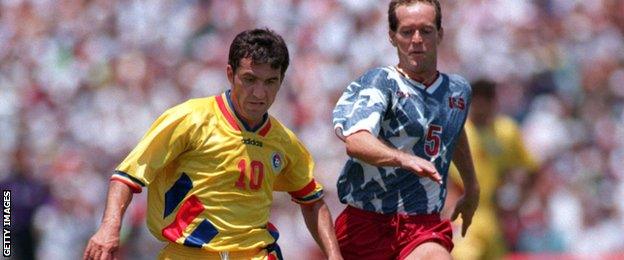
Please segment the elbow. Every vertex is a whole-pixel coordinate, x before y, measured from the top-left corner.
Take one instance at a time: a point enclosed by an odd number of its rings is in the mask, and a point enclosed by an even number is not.
[[[348,145],[346,145],[345,151],[346,149],[346,153],[349,157],[353,157],[355,156],[355,152],[353,148]]]
[[[346,152],[349,157],[356,158],[361,154],[358,143],[359,141],[355,139],[353,138],[355,137],[350,137],[345,139],[345,146]]]
[[[354,144],[347,143],[346,146],[346,153],[349,157],[354,158],[359,158],[359,157],[361,154],[359,150],[358,151],[357,146],[352,145]]]
[[[361,159],[370,153],[371,147],[376,138],[371,136],[369,132],[365,131],[359,131],[349,136],[345,140],[345,144],[346,152],[349,157],[354,158]]]

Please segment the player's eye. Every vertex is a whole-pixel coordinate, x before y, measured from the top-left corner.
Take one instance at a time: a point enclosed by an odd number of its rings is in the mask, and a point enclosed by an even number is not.
[[[247,85],[252,84],[255,82],[255,78],[253,77],[243,77],[242,79],[243,83]]]
[[[401,33],[404,36],[409,36],[413,34],[414,32],[414,30],[410,29],[406,30],[402,30]]]
[[[267,86],[268,85],[271,85],[272,86],[277,84],[278,82],[278,80],[276,79],[270,79],[266,81]]]

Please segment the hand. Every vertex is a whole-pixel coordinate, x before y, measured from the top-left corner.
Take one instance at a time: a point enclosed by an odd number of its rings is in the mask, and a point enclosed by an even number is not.
[[[435,165],[431,162],[419,157],[401,153],[401,168],[407,169],[421,177],[426,177],[431,179],[439,184],[442,184],[442,178],[435,167]]]
[[[476,192],[466,193],[459,199],[456,205],[454,212],[452,213],[451,220],[454,221],[461,213],[462,217],[462,237],[464,237],[466,233],[469,226],[471,225],[472,219],[477,208],[479,203],[479,193],[477,190]]]
[[[106,227],[108,226],[103,225],[98,230],[91,238],[88,243],[83,256],[84,260],[94,259],[98,260],[103,259],[103,260],[112,259],[118,259],[119,239],[119,230],[114,228]]]

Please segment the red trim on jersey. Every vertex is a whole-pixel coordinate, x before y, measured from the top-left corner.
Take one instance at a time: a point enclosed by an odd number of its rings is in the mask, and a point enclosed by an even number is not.
[[[267,122],[265,126],[261,129],[260,130],[258,133],[260,136],[265,137],[267,133],[268,133],[271,128],[271,122],[270,118],[267,118]]]
[[[141,186],[133,182],[132,181],[122,177],[121,176],[113,175],[112,177],[111,175],[110,181],[118,181],[126,185],[130,188],[133,193],[140,193],[142,190]]]
[[[306,186],[299,190],[298,191],[290,192],[288,193],[293,197],[300,198],[305,196],[309,194],[310,192],[314,191],[316,187],[316,183],[314,179],[313,178]]]
[[[177,213],[174,221],[169,225],[162,230],[162,235],[166,238],[173,242],[177,242],[175,241],[182,236],[183,231],[200,213],[204,211],[204,207],[201,201],[194,195],[186,200],[182,205]]]
[[[238,125],[236,120],[229,111],[226,107],[222,95],[220,95],[215,97],[219,108],[226,119],[229,123],[235,130],[240,131],[240,127]]]

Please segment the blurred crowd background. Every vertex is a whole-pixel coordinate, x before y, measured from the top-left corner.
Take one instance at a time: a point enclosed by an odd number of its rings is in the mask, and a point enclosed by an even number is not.
[[[335,182],[346,156],[343,144],[333,133],[330,114],[338,97],[349,82],[371,67],[397,64],[396,54],[388,40],[387,1],[369,0],[212,0],[36,0],[0,0],[0,184],[13,190],[13,252],[15,259],[78,259],[100,221],[109,177],[116,166],[133,147],[155,118],[169,107],[191,98],[217,94],[229,88],[225,73],[229,43],[239,31],[256,27],[270,27],[284,37],[291,52],[291,66],[271,113],[296,132],[311,151],[317,163],[316,176],[326,187],[326,200],[335,218],[344,207],[337,201]],[[440,71],[461,74],[469,80],[484,78],[498,82],[497,111],[510,116],[521,126],[523,141],[540,166],[526,204],[515,207],[518,220],[506,240],[509,257],[541,254],[583,256],[624,252],[624,125],[624,0],[466,0],[443,2],[444,39],[439,50]],[[285,194],[276,194],[271,218],[281,233],[279,242],[287,259],[316,259],[322,257],[303,224],[298,208]],[[121,252],[124,259],[153,259],[162,245],[151,236],[145,226],[145,192],[135,197],[125,217]],[[502,209],[519,193],[509,192],[496,201]],[[516,178],[505,178],[499,186],[513,189]]]

